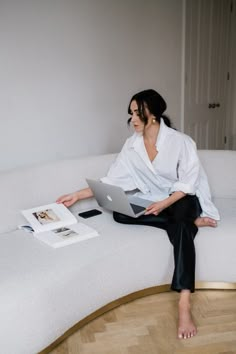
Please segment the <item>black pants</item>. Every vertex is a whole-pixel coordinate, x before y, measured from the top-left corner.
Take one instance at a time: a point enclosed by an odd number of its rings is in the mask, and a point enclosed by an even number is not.
[[[172,281],[171,290],[180,291],[183,289],[188,289],[192,292],[194,292],[195,282],[195,254],[194,239],[197,233],[198,229],[194,222],[196,218],[200,216],[202,210],[198,199],[196,196],[186,195],[185,197],[176,202],[156,216],[154,215],[143,215],[137,218],[133,218],[116,212],[113,213],[114,220],[120,223],[127,224],[135,224],[152,226],[166,230],[170,241],[173,246],[175,267]]]

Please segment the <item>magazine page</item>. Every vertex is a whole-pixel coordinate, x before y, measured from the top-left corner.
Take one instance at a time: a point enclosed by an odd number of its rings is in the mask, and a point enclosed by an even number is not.
[[[62,227],[41,233],[34,234],[37,239],[41,241],[54,248],[58,248],[61,247],[78,242],[94,237],[99,236],[99,235],[96,230],[80,222],[75,224],[68,227]]]
[[[53,203],[47,205],[36,207],[31,209],[23,210],[22,213],[27,220],[33,228],[35,233],[39,233],[59,228],[65,226],[71,225],[77,223],[77,220],[73,214],[62,204]]]

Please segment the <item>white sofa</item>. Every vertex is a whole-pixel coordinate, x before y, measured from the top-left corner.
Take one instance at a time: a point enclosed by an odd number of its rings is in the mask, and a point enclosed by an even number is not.
[[[97,178],[104,176],[115,155],[97,156],[63,161],[25,168],[18,168],[0,173],[1,220],[0,229],[0,339],[2,354],[26,354],[38,353],[49,346],[77,323],[83,323],[118,304],[139,296],[168,289],[172,278],[173,266],[172,248],[165,231],[145,226],[120,225],[114,222],[110,212],[104,212],[100,215],[83,221],[96,228],[101,233],[98,237],[58,249],[54,249],[41,243],[30,234],[16,229],[24,220],[19,210],[53,202],[60,195],[86,186],[85,177]],[[197,260],[196,269],[197,288],[211,288],[219,287],[236,289],[236,185],[235,181],[236,171],[236,151],[199,151],[200,157],[208,176],[215,202],[220,211],[221,220],[217,228],[201,228],[195,240]],[[96,206],[95,200],[91,199],[77,204],[71,209],[76,214],[80,211]]]

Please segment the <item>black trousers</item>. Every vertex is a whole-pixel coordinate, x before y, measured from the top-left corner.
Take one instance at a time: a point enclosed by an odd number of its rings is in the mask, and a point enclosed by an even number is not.
[[[200,216],[202,210],[198,198],[194,195],[187,195],[176,202],[156,216],[154,215],[143,215],[137,218],[133,218],[116,212],[113,213],[114,220],[120,223],[127,224],[135,224],[152,226],[166,230],[170,241],[173,246],[175,267],[172,282],[171,289],[179,292],[184,289],[187,289],[194,293],[195,285],[195,252],[194,239],[197,233],[198,229],[194,222],[196,218]]]

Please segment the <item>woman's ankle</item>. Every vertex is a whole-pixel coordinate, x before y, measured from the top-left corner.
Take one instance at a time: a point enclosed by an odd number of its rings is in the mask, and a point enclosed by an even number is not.
[[[217,221],[215,219],[208,217],[198,217],[194,222],[194,224],[198,227],[216,227],[217,225]]]
[[[190,290],[186,289],[184,289],[180,292],[179,305],[180,306],[187,306],[185,307],[189,306],[190,308],[190,298],[191,294]]]

